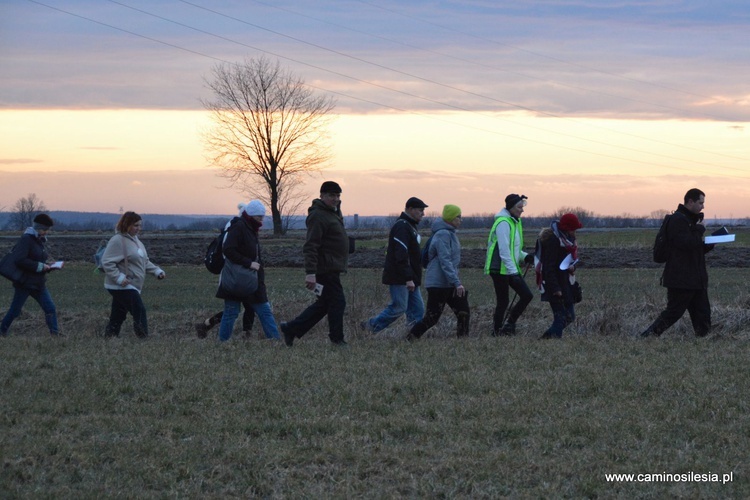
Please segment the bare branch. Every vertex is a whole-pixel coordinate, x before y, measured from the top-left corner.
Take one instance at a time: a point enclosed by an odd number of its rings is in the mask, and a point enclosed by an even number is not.
[[[266,56],[256,59],[247,60],[242,64],[222,64],[214,67],[212,80],[205,82],[213,92],[214,100],[202,102],[210,114],[214,126],[204,135],[208,161],[221,170],[221,175],[270,205],[276,235],[283,232],[282,215],[285,210],[298,209],[300,205],[291,202],[292,193],[301,196],[295,188],[303,176],[320,170],[330,158],[328,127],[336,101],[329,97],[315,96],[300,78],[282,70],[278,62],[273,63]]]
[[[7,225],[9,229],[22,230],[32,225],[34,217],[40,213],[48,211],[43,201],[39,199],[35,193],[31,193],[25,198],[21,198],[15,202],[12,208],[12,212]]]

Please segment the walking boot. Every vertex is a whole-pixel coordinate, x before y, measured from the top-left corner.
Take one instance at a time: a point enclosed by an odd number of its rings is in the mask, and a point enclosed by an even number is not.
[[[499,335],[506,335],[511,336],[516,334],[516,323],[506,322],[504,326],[500,329]]]
[[[200,322],[202,323],[197,323],[195,324],[195,328],[196,334],[198,338],[206,338],[210,327],[205,324],[205,322]]]

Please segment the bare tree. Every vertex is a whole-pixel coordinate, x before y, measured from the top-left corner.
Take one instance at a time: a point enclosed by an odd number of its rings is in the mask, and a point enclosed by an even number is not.
[[[209,159],[212,164],[221,168],[223,176],[269,205],[274,226],[274,234],[284,233],[283,211],[298,208],[301,194],[295,188],[303,176],[320,170],[330,157],[327,128],[335,102],[331,97],[315,96],[299,77],[282,70],[278,62],[272,63],[266,56],[256,59],[246,60],[244,64],[221,64],[213,68],[212,79],[205,81],[214,94],[213,101],[203,101],[203,105],[211,114],[213,127],[204,135]]]
[[[34,217],[40,213],[45,212],[47,209],[43,202],[39,199],[35,193],[31,193],[25,198],[21,198],[15,202],[12,208],[7,227],[13,229],[22,230],[32,225]]]

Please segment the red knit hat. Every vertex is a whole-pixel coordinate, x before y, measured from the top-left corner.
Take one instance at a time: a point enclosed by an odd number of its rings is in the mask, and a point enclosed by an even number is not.
[[[558,228],[564,231],[569,232],[574,231],[583,227],[576,215],[571,213],[567,213],[561,216],[558,224]]]

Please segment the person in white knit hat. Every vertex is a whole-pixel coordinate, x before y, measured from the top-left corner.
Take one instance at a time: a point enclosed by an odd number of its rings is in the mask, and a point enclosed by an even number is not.
[[[221,248],[225,258],[225,264],[216,297],[224,299],[225,305],[219,331],[219,341],[226,341],[230,339],[236,318],[239,314],[241,303],[253,309],[261,324],[266,337],[270,339],[280,339],[279,331],[266,293],[265,276],[258,233],[263,224],[263,220],[266,212],[265,207],[259,200],[252,200],[241,208],[240,215],[235,222],[231,224],[227,231]],[[249,293],[239,292],[230,288],[229,282],[225,282],[225,276],[228,266],[236,266],[257,271],[257,288]]]
[[[200,338],[206,338],[210,330],[215,326],[221,323],[224,312],[223,310],[218,312],[209,318],[199,323],[195,324],[196,335]],[[242,330],[247,338],[251,338],[255,317],[255,313],[248,299],[241,301],[244,309],[242,320]],[[238,215],[227,222],[224,228],[225,233],[231,225],[240,219],[248,203],[242,202],[238,204]],[[265,209],[258,200],[253,200],[257,203],[249,211],[261,211],[257,204],[259,204],[265,214]]]

